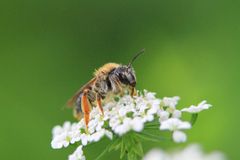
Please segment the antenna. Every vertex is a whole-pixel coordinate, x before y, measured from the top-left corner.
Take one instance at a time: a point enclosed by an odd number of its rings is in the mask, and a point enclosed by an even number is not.
[[[132,59],[128,65],[129,68],[135,60],[142,54],[145,52],[145,48],[144,48],[137,53],[136,54]]]

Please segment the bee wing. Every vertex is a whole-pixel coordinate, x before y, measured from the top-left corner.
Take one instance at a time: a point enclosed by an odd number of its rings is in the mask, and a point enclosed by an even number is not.
[[[76,100],[78,97],[83,91],[85,89],[92,85],[96,80],[96,77],[92,79],[82,87],[75,93],[73,97],[72,97],[68,100],[67,105],[69,107],[73,107],[76,101]]]

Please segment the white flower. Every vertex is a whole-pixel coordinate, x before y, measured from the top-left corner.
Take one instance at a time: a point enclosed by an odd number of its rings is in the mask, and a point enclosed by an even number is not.
[[[168,130],[173,131],[173,138],[174,142],[178,143],[182,142],[185,142],[187,138],[186,134],[183,132],[178,130],[190,129],[191,128],[191,124],[188,122],[184,122],[176,118],[171,118],[167,120],[166,120],[162,122],[161,121],[160,130]]]
[[[68,121],[64,122],[63,127],[62,127],[59,125],[55,126],[52,130],[52,136],[54,137],[59,135],[63,133],[63,132],[67,132],[67,131],[71,130],[71,123]]]
[[[102,129],[94,133],[89,137],[89,141],[93,142],[97,142],[98,141],[103,137],[106,135],[110,140],[111,138],[112,140],[113,136],[112,132],[109,131],[105,129]]]
[[[174,97],[164,97],[162,101],[163,102],[163,106],[167,106],[171,108],[175,108],[177,104],[180,99],[180,97],[176,96]]]
[[[80,129],[84,127],[84,122],[83,124],[81,120],[79,123],[75,123],[71,124],[70,122],[65,122],[63,125],[63,127],[59,126],[54,127],[52,131],[53,137],[53,139],[51,143],[52,148],[57,149],[59,149],[63,147],[67,147],[70,143],[72,144],[81,140],[82,135],[83,136],[80,132]]]
[[[115,133],[121,136],[122,135],[126,133],[131,130],[131,118],[125,117],[119,125],[116,125],[116,127],[112,128]]]
[[[88,130],[90,134],[94,133],[96,131],[101,130],[101,129],[104,124],[104,120],[101,114],[97,114],[93,117],[92,115],[92,118],[89,123],[88,126]],[[96,111],[97,110],[96,108],[92,109]]]
[[[179,110],[174,110],[172,114],[172,117],[175,118],[181,118],[182,114],[183,113]]]
[[[147,110],[149,111],[145,111],[148,113],[142,113],[141,116],[143,122],[149,122],[154,120],[154,113],[153,115],[152,110]]]
[[[203,101],[196,106],[192,105],[188,108],[185,108],[181,110],[182,112],[197,113],[202,112],[200,111],[208,109],[212,106],[209,104],[207,104],[207,102],[205,100]]]
[[[149,92],[146,90],[144,90],[144,98],[153,108],[157,107],[158,109],[161,102],[161,100],[156,98],[155,95],[157,94],[153,92]]]
[[[144,95],[146,99],[151,100],[155,100],[156,98],[155,97],[156,93],[152,92],[148,92],[145,88],[144,91]]]
[[[149,106],[148,105],[146,102],[148,102],[142,97],[136,97],[136,100],[135,101],[137,105],[135,106],[135,110],[133,110],[137,113],[141,113],[146,111],[144,110],[147,110]]]
[[[144,127],[144,123],[140,117],[135,117],[131,122],[132,129],[137,132],[138,132],[142,131]]]
[[[226,159],[226,158],[223,153],[216,151],[214,152],[213,152],[210,154],[206,156],[204,160],[222,160]]]
[[[159,109],[158,114],[159,118],[160,116],[159,121],[161,122],[166,120],[169,119],[170,113],[166,111],[160,111]]]
[[[225,158],[223,154],[219,152],[213,152],[209,154],[204,153],[199,145],[193,144],[195,145],[190,145],[184,149],[173,152],[168,152],[158,149],[154,149],[150,151],[144,156],[143,160],[225,160]]]
[[[52,140],[51,144],[52,148],[57,149],[59,149],[63,147],[67,147],[70,143],[71,139],[71,137],[69,137],[67,132],[62,133],[61,135],[57,136]]]
[[[86,146],[88,142],[89,140],[90,142],[90,136],[84,133],[83,132],[80,136],[80,139],[83,146]]]
[[[65,122],[63,125],[63,127],[59,126],[54,127],[52,131],[53,139],[51,143],[52,148],[57,149],[59,149],[63,147],[67,147],[69,144],[78,139],[76,133],[73,132],[73,130],[76,130],[78,124],[76,123],[71,124],[70,122]]]
[[[113,138],[113,133],[111,131],[105,130],[105,134],[111,141]]]
[[[158,149],[153,149],[147,153],[144,157],[143,160],[171,160],[168,154],[165,153],[165,152]]]
[[[219,152],[214,152],[209,154],[205,154],[200,146],[196,144],[191,144],[193,145],[190,145],[186,148],[181,151],[176,152],[172,154],[172,156],[173,160],[183,160],[181,159],[188,160],[223,160],[226,158]]]
[[[85,160],[86,159],[84,155],[83,156],[82,146],[80,145],[74,152],[73,154],[69,155],[68,160]]]
[[[104,135],[105,133],[103,129],[101,130],[100,130],[94,133],[90,136],[90,141],[92,142],[96,142],[100,140]]]
[[[176,118],[171,118],[165,121],[161,122],[160,129],[161,130],[167,130],[174,131],[178,130],[189,129],[191,128],[191,124],[188,122],[184,122]]]
[[[105,136],[112,140],[114,135],[122,136],[130,131],[139,132],[143,131],[146,122],[148,123],[147,127],[151,128],[155,128],[159,123],[154,120],[159,120],[160,124],[159,129],[162,130],[168,130],[172,132],[172,137],[175,143],[185,142],[187,138],[186,134],[180,130],[190,129],[191,127],[190,122],[185,122],[181,120],[182,111],[188,112],[192,111],[198,112],[201,110],[206,109],[211,106],[204,101],[197,106],[192,106],[189,108],[181,110],[176,109],[176,106],[180,98],[176,96],[174,97],[164,97],[162,100],[155,97],[156,93],[145,91],[137,96],[133,97],[129,95],[124,95],[121,97],[114,97],[120,99],[115,101],[113,96],[105,105],[103,102],[104,116],[102,115],[97,107],[93,107],[90,113],[90,118],[87,130],[83,119],[76,123],[65,122],[62,126],[57,126],[53,128],[52,133],[52,140],[51,144],[52,148],[57,149],[61,148],[66,147],[71,144],[78,142],[81,144],[77,150],[73,154],[69,156],[69,160],[80,160],[85,159],[84,154],[83,156],[82,148],[90,143],[99,141]],[[163,159],[166,160],[170,160],[168,155],[165,155]],[[154,121],[153,123],[150,122]]]
[[[187,138],[186,134],[184,132],[180,131],[174,131],[173,134],[173,138],[174,142],[179,143],[186,142]]]

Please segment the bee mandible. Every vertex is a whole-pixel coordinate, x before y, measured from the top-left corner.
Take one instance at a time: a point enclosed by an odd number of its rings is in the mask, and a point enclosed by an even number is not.
[[[136,58],[144,52],[144,49],[143,49],[135,55],[132,59],[128,65],[123,65],[115,63],[108,63],[104,65],[98,69],[94,72],[94,76],[89,82],[79,89],[76,93],[68,102],[68,106],[73,106],[74,112],[74,117],[80,120],[84,118],[85,125],[87,130],[90,117],[90,113],[92,106],[98,106],[101,115],[105,115],[102,107],[102,101],[113,95],[123,94],[127,89],[132,97],[133,96],[136,95],[136,88],[135,90],[136,82],[136,77],[134,69],[131,64],[136,60]]]

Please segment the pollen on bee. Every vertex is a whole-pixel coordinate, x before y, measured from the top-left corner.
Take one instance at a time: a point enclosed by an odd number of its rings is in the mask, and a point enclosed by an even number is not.
[[[108,73],[115,68],[119,67],[120,65],[116,63],[108,63],[104,65],[103,66],[96,70],[95,69],[94,75],[97,76],[100,74],[107,74]]]

